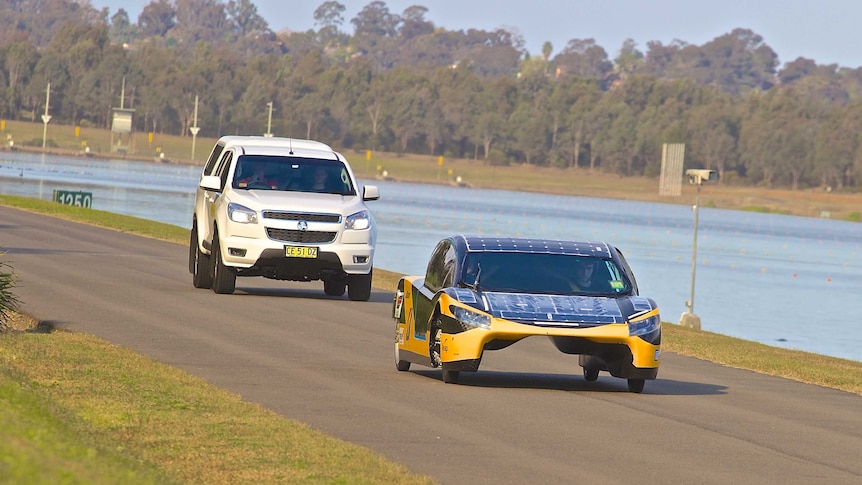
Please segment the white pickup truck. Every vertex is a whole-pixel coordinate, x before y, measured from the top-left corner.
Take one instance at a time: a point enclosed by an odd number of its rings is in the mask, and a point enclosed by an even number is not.
[[[370,297],[376,230],[374,219],[364,202],[379,199],[377,186],[359,186],[346,159],[327,145],[316,141],[285,138],[249,136],[225,136],[218,140],[203,170],[196,193],[189,248],[189,267],[195,288],[211,288],[215,293],[228,294],[235,292],[237,276],[260,276],[277,280],[306,281],[322,280],[326,295],[343,296],[346,290],[350,300],[367,301]]]

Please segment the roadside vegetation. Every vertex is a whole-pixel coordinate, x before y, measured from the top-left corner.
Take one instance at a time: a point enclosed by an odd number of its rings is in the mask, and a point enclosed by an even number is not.
[[[210,484],[261,483],[434,483],[429,477],[416,475],[366,449],[333,438],[271,412],[169,366],[163,365],[90,335],[55,330],[46,322],[37,322],[23,314],[11,312],[6,331],[0,335],[0,452],[0,483],[206,483]],[[665,322],[663,350],[735,367],[846,391],[862,395],[862,363],[773,347],[708,332],[694,330]],[[0,204],[186,245],[189,230],[133,217],[28,198],[0,195]],[[401,274],[375,268],[373,287],[391,292]]]
[[[14,293],[14,289],[17,278],[11,265],[3,259],[5,253],[0,246],[0,332],[4,328],[11,315],[17,308],[19,301]]]

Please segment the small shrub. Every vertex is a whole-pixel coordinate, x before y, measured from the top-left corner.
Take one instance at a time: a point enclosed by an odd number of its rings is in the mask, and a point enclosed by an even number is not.
[[[32,138],[34,139],[22,141],[23,146],[42,147],[42,138]],[[59,145],[52,139],[45,139],[45,147],[57,148]]]
[[[862,222],[862,214],[859,213],[861,212],[852,212],[845,217],[845,220],[853,222]]]
[[[12,291],[15,286],[17,281],[17,277],[9,264],[0,260],[0,331],[4,328],[13,311],[17,310],[19,301]],[[0,252],[0,256],[6,253]]]

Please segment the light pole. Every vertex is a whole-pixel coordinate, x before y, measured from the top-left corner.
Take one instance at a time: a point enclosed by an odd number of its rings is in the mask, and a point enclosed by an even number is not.
[[[273,135],[271,131],[271,124],[273,107],[273,103],[271,101],[267,103],[268,109],[268,121],[267,132],[263,135],[266,137],[273,137]]]
[[[693,207],[694,213],[693,243],[690,298],[686,303],[688,311],[683,313],[680,320],[680,325],[683,326],[697,329],[701,329],[701,323],[700,318],[694,312],[695,280],[697,261],[697,240],[699,220],[699,197],[701,188],[703,183],[716,180],[718,175],[716,171],[712,170],[703,170],[694,169],[685,171],[689,179],[689,183],[696,186],[696,196],[695,203]]]
[[[194,160],[195,158],[195,151],[196,137],[200,129],[197,125],[198,103],[198,95],[195,96],[194,116],[194,120],[193,125],[190,129],[190,131],[193,137],[191,153],[191,159]]]
[[[43,124],[44,124],[43,131],[43,136],[42,149],[46,148],[47,126],[51,118],[49,114],[50,88],[50,81],[47,85],[46,96],[45,112],[42,116]]]

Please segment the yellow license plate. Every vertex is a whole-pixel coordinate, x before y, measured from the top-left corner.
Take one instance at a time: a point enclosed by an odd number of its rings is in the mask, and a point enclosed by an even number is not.
[[[314,259],[318,257],[318,247],[286,246],[285,247],[285,257],[298,258]]]

